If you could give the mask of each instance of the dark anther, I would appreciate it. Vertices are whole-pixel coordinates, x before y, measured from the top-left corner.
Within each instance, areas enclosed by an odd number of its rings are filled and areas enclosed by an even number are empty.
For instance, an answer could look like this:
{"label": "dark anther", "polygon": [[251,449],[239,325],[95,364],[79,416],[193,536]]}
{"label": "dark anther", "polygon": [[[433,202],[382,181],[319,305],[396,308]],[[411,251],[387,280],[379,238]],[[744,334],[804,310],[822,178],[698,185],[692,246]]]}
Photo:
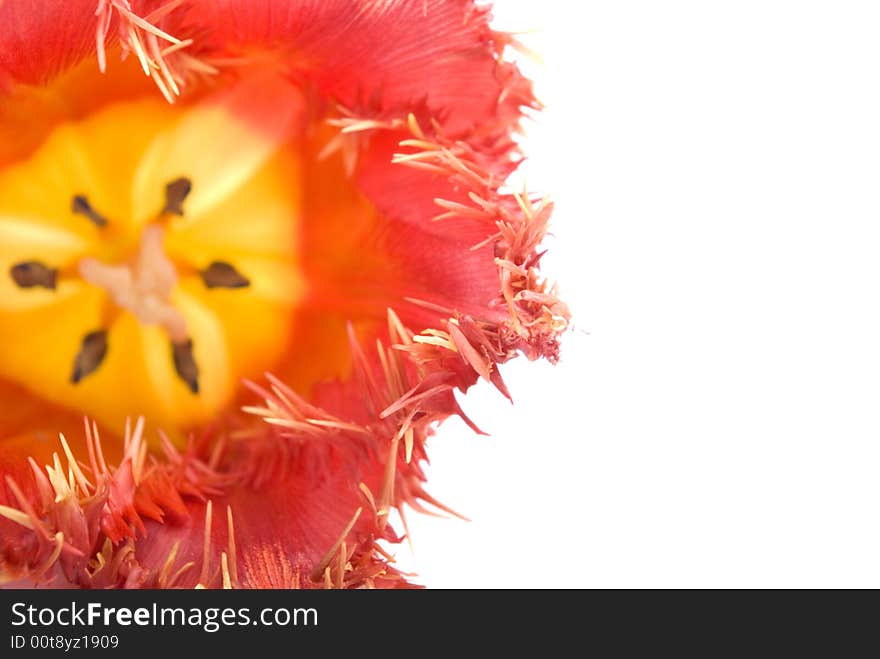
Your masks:
{"label": "dark anther", "polygon": [[84,195],[77,195],[73,197],[71,207],[73,213],[83,215],[100,228],[107,225],[107,219],[99,213],[93,209],[88,200]]}
{"label": "dark anther", "polygon": [[205,269],[200,272],[202,278],[204,283],[207,288],[243,288],[250,286],[250,280],[237,271],[235,267],[228,263],[220,261],[214,261]]}
{"label": "dark anther", "polygon": [[182,205],[185,200],[192,190],[192,183],[189,178],[181,177],[171,182],[166,185],[166,199],[163,213],[173,213],[181,216],[184,215]]}
{"label": "dark anther", "polygon": [[74,363],[74,368],[71,377],[71,382],[75,384],[79,382],[85,377],[98,369],[106,356],[108,347],[107,340],[107,332],[104,330],[98,330],[85,335],[82,341],[80,350],[76,356]]}
{"label": "dark anther", "polygon": [[172,342],[172,348],[174,364],[177,374],[180,378],[194,394],[199,394],[199,386],[198,377],[199,373],[193,352],[193,343],[190,338],[182,342]]}
{"label": "dark anther", "polygon": [[57,284],[57,277],[58,273],[57,269],[51,268],[40,262],[36,261],[27,261],[13,265],[10,269],[10,274],[16,285],[22,288],[42,287],[49,289],[55,289]]}

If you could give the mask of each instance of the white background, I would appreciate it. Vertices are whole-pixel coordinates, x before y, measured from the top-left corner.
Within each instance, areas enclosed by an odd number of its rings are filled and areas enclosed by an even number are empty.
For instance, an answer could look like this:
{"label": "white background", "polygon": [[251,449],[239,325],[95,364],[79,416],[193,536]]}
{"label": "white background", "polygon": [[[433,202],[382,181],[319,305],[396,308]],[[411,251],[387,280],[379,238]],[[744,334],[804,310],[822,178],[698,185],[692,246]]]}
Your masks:
{"label": "white background", "polygon": [[798,0],[541,2],[496,1],[497,27],[537,31],[521,38],[544,56],[544,65],[524,64],[548,110],[528,126],[531,161],[522,171],[530,188],[548,192],[558,205],[545,271],[559,282],[577,321],[558,367],[519,360],[503,368],[517,405],[481,385],[463,400],[464,409],[493,436],[475,437],[457,421],[447,423],[431,444],[430,491],[474,521],[408,515],[416,553],[397,547],[399,563],[431,587],[880,587],[880,317],[878,313],[880,268],[880,4],[872,2]]}

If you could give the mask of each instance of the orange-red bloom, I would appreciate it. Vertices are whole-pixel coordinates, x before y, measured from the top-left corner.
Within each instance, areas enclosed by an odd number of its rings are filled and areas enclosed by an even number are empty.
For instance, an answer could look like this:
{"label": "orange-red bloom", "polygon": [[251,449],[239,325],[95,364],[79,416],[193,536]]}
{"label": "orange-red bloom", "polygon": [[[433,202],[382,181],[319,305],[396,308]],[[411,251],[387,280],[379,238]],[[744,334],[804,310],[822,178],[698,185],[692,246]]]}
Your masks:
{"label": "orange-red bloom", "polygon": [[529,82],[501,55],[512,39],[489,28],[489,10],[469,0],[0,0],[0,582],[17,586],[132,587],[393,587],[409,585],[377,541],[400,539],[387,521],[392,508],[442,506],[424,490],[425,441],[440,420],[463,413],[454,396],[482,378],[509,396],[497,367],[517,354],[555,360],[569,313],[537,271],[551,205],[502,188],[521,157],[513,138],[525,108],[537,108]]}

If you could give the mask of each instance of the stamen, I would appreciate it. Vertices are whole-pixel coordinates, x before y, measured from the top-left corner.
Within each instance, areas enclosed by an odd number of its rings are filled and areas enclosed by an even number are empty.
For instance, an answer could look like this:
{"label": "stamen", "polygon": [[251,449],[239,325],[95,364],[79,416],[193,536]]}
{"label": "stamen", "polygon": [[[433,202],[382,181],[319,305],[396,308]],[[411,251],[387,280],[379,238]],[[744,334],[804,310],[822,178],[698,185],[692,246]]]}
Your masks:
{"label": "stamen", "polygon": [[214,261],[205,269],[200,272],[202,278],[204,283],[207,288],[228,288],[232,289],[248,287],[250,284],[250,280],[237,271],[235,267],[228,263],[220,261]]}
{"label": "stamen", "polygon": [[57,283],[58,269],[50,268],[44,264],[38,261],[27,261],[13,265],[10,269],[10,274],[15,284],[21,288],[41,287],[55,290]]}
{"label": "stamen", "polygon": [[193,343],[191,339],[187,339],[182,342],[172,342],[172,350],[175,369],[178,375],[194,394],[199,394],[199,388],[198,377],[199,373],[193,352]]}
{"label": "stamen", "polygon": [[171,182],[166,185],[166,199],[163,213],[175,214],[181,216],[184,214],[182,204],[192,190],[192,181],[184,176]]}
{"label": "stamen", "polygon": [[83,215],[93,222],[97,227],[102,228],[107,225],[107,219],[102,215],[93,209],[85,195],[75,195],[72,200],[71,209],[73,213]]}
{"label": "stamen", "polygon": [[108,349],[107,338],[107,332],[104,330],[99,330],[86,334],[82,341],[81,348],[74,361],[74,368],[71,377],[71,382],[76,385],[85,377],[98,369],[105,357]]}

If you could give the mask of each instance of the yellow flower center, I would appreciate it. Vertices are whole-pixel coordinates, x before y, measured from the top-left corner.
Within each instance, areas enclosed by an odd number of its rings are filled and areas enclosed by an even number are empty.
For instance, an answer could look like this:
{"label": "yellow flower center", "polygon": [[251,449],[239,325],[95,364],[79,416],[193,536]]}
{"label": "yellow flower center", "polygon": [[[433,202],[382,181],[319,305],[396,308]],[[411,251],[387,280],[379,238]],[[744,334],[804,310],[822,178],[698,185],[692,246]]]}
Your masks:
{"label": "yellow flower center", "polygon": [[305,289],[296,261],[300,174],[292,136],[297,120],[297,98],[260,100],[258,80],[186,108],[171,107],[156,99],[113,104],[86,118],[57,125],[31,157],[0,172],[0,375],[45,398],[119,429],[128,415],[142,414],[170,432],[203,422],[232,400],[241,377],[256,377],[277,363],[286,348],[295,308]]}

